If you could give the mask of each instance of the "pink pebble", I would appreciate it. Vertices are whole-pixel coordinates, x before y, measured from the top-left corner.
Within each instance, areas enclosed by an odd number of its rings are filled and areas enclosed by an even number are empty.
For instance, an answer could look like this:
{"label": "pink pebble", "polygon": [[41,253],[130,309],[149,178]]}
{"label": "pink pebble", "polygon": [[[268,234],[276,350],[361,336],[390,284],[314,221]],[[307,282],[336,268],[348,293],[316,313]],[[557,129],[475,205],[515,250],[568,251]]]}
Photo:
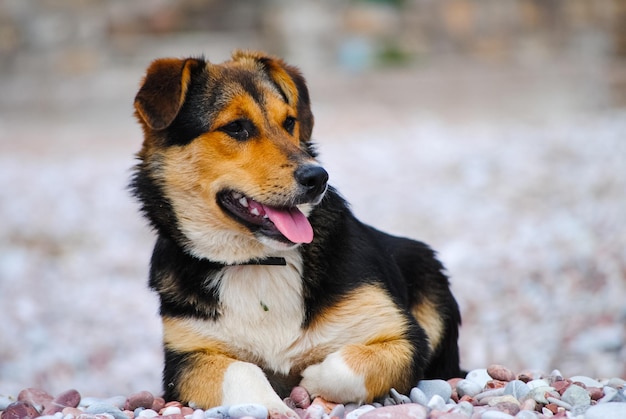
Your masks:
{"label": "pink pebble", "polygon": [[487,369],[487,373],[495,380],[507,382],[515,380],[516,378],[515,374],[510,370],[502,365],[496,364],[491,364]]}
{"label": "pink pebble", "polygon": [[42,412],[49,403],[53,400],[53,396],[46,392],[42,390],[35,388],[26,388],[19,392],[17,400],[19,401],[23,401],[27,402],[34,407],[37,411]]}
{"label": "pink pebble", "polygon": [[72,389],[64,392],[60,394],[49,403],[45,408],[42,415],[52,415],[63,410],[63,408],[68,407],[76,407],[79,405],[81,398],[80,393],[76,390]]}
{"label": "pink pebble", "polygon": [[140,392],[132,394],[126,399],[125,409],[133,411],[138,408],[142,407],[147,409],[152,407],[155,399],[151,392],[145,391],[140,391]]}
{"label": "pink pebble", "polygon": [[300,386],[295,386],[292,390],[289,397],[294,402],[296,406],[304,409],[308,408],[311,404],[311,399],[306,389]]}
{"label": "pink pebble", "polygon": [[153,404],[151,407],[151,409],[157,412],[158,412],[165,407],[165,400],[161,397],[155,397],[154,400]]}
{"label": "pink pebble", "polygon": [[181,414],[184,416],[191,415],[194,413],[194,409],[191,408],[187,406],[183,406],[181,409]]}

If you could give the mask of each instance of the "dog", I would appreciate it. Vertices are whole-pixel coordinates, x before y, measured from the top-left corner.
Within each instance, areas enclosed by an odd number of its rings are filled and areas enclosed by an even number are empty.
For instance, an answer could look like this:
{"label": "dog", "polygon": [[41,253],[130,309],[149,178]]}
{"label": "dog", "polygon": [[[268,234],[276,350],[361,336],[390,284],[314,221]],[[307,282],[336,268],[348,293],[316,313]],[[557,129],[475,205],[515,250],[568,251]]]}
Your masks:
{"label": "dog", "polygon": [[302,385],[312,396],[339,403],[368,403],[386,396],[392,388],[405,393],[422,378],[459,377],[458,329],[461,317],[442,264],[425,243],[388,235],[357,220],[340,194],[328,184],[328,174],[319,162],[311,138],[314,121],[306,82],[298,69],[273,56],[253,51],[235,51],[229,61],[216,65],[202,58],[158,59],[150,64],[134,102],[135,115],[145,136],[129,186],[158,237],[151,258],[149,286],[159,294],[163,328],[164,360],[163,379],[164,397],[201,408],[242,403],[259,403],[267,406],[270,417],[298,417],[283,401],[293,386]]}

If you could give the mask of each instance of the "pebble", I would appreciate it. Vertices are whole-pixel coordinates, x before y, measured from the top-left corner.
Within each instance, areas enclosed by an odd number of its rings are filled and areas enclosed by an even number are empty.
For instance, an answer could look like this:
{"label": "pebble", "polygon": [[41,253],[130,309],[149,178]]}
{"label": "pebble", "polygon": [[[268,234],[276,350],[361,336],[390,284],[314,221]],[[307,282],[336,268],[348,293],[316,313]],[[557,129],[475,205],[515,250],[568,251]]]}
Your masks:
{"label": "pebble", "polygon": [[342,418],[345,416],[346,410],[345,406],[342,404],[338,404],[333,408],[329,414],[331,418],[335,417],[336,418]]}
{"label": "pebble", "polygon": [[507,382],[515,380],[516,378],[515,374],[507,368],[501,365],[497,364],[493,364],[487,368],[487,374],[495,380],[503,381]]}
{"label": "pebble", "polygon": [[252,403],[247,404],[238,404],[230,406],[228,410],[228,415],[232,418],[240,418],[246,416],[261,419],[267,418],[268,414],[268,410],[265,406],[258,404]]}
{"label": "pebble", "polygon": [[31,419],[39,416],[39,412],[35,408],[33,405],[28,402],[24,401],[19,401],[12,403],[3,411],[2,415],[2,419]]}
{"label": "pebble", "polygon": [[411,403],[411,399],[408,397],[404,395],[399,393],[396,389],[392,388],[390,391],[390,394],[392,398],[395,402],[396,404],[400,404]]}
{"label": "pebble", "polygon": [[482,414],[481,419],[511,419],[515,417],[511,415],[497,410],[489,410],[487,411],[486,411]]}
{"label": "pebble", "polygon": [[549,383],[546,380],[542,379],[535,379],[526,383],[526,384],[530,390],[541,387],[550,387]]}
{"label": "pebble", "polygon": [[[383,407],[369,411],[361,416],[361,419],[387,419],[391,418],[398,419],[428,419],[428,410],[424,406],[413,403],[405,404]],[[346,419],[352,419],[347,417]]]}
{"label": "pebble", "polygon": [[375,407],[371,405],[367,404],[359,407],[353,410],[346,415],[345,419],[354,419],[358,418],[367,413],[375,409]]}
{"label": "pebble", "polygon": [[416,387],[413,387],[409,395],[410,400],[414,403],[420,404],[421,405],[426,406],[429,400],[425,394],[422,390]]}
{"label": "pebble", "polygon": [[140,411],[138,415],[138,416],[144,418],[152,418],[158,416],[158,412],[154,411],[156,410],[149,409],[145,409]]}
{"label": "pebble", "polygon": [[97,402],[90,405],[85,409],[85,413],[92,414],[108,414],[112,416],[116,419],[127,419],[127,416],[117,407],[105,402]]}
{"label": "pebble", "polygon": [[19,401],[24,401],[30,403],[34,408],[42,413],[46,405],[50,403],[54,399],[52,395],[42,390],[35,388],[27,388],[19,392],[17,399]]}
{"label": "pebble", "polygon": [[421,380],[418,384],[417,388],[421,390],[426,396],[429,401],[434,395],[438,395],[446,401],[449,400],[452,394],[452,389],[447,381],[439,379],[432,380]]}
{"label": "pebble", "polygon": [[574,376],[569,378],[571,382],[575,383],[578,382],[583,384],[587,387],[602,387],[602,384],[598,381],[589,377],[583,376]]}
{"label": "pebble", "polygon": [[475,382],[468,379],[463,379],[458,382],[456,386],[457,393],[460,398],[466,395],[472,397],[480,393],[484,389],[480,385]]}
{"label": "pebble", "polygon": [[439,395],[435,394],[429,401],[427,405],[427,407],[433,410],[437,410],[442,411],[445,409],[446,403],[444,399]]}
{"label": "pebble", "polygon": [[505,386],[503,394],[506,395],[510,395],[514,397],[519,400],[523,400],[527,396],[530,391],[530,389],[527,384],[519,380],[512,380]]}
{"label": "pebble", "polygon": [[613,400],[618,393],[618,390],[614,388],[608,386],[603,388],[603,392],[604,396],[598,400],[598,403],[605,403]]}
{"label": "pebble", "polygon": [[140,407],[147,408],[145,409],[151,408],[154,402],[154,397],[151,392],[146,391],[142,391],[137,393],[132,394],[125,400],[124,405],[125,410],[134,410]]}
{"label": "pebble", "polygon": [[81,396],[77,390],[72,389],[64,392],[60,394],[50,402],[46,405],[43,411],[43,415],[54,415],[55,413],[60,412],[66,407],[76,407],[80,404]]}
{"label": "pebble", "polygon": [[216,418],[220,419],[228,417],[229,406],[219,406],[211,408],[205,411],[205,417],[208,418]]}
{"label": "pebble", "polygon": [[522,410],[517,414],[515,415],[515,419],[537,419],[537,414],[533,411],[526,410]]}
{"label": "pebble", "polygon": [[305,409],[309,407],[311,403],[311,399],[309,394],[306,389],[300,386],[295,386],[292,390],[289,397],[292,401],[293,400],[296,406],[297,407]]}
{"label": "pebble", "polygon": [[584,419],[622,419],[626,418],[626,403],[604,403],[589,407],[586,411],[584,415]]}
{"label": "pebble", "polygon": [[165,416],[181,414],[182,412],[181,408],[177,406],[166,406],[160,413],[161,416]]}
{"label": "pebble", "polygon": [[577,385],[571,385],[566,389],[561,398],[564,402],[568,403],[572,406],[590,405],[591,401],[591,397],[588,391]]}
{"label": "pebble", "polygon": [[449,411],[452,413],[458,413],[462,414],[467,417],[471,417],[472,414],[474,410],[474,406],[470,403],[466,401],[461,401]]}
{"label": "pebble", "polygon": [[493,378],[488,374],[486,369],[475,369],[466,374],[466,379],[474,382],[479,385],[482,389],[486,386],[487,382]]}

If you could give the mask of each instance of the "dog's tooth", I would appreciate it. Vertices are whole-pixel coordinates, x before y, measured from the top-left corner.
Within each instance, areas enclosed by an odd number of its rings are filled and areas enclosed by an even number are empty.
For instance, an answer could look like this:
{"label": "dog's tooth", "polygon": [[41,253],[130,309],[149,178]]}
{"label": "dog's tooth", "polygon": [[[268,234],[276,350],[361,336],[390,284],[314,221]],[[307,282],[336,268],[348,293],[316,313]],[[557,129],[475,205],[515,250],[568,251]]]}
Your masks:
{"label": "dog's tooth", "polygon": [[252,215],[259,216],[260,214],[259,209],[255,207],[250,210],[250,212]]}
{"label": "dog's tooth", "polygon": [[236,200],[239,200],[243,195],[241,193],[237,192],[231,192],[231,196]]}
{"label": "dog's tooth", "polygon": [[240,199],[239,197],[239,202],[243,207],[247,208],[248,206],[248,201],[246,197],[241,197]]}

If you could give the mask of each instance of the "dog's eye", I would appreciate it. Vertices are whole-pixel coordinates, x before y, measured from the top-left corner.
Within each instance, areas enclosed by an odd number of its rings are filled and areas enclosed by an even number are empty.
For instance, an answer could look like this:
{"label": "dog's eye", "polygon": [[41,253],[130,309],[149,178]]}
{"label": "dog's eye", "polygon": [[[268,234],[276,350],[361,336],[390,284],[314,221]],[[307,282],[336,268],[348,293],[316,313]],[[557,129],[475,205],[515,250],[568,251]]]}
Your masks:
{"label": "dog's eye", "polygon": [[220,130],[226,133],[226,134],[239,141],[244,141],[256,135],[256,129],[254,125],[250,120],[245,119],[241,119],[229,123],[221,127]]}
{"label": "dog's eye", "polygon": [[291,134],[293,134],[296,122],[296,118],[289,116],[285,119],[285,120],[283,124],[284,129],[290,133]]}

